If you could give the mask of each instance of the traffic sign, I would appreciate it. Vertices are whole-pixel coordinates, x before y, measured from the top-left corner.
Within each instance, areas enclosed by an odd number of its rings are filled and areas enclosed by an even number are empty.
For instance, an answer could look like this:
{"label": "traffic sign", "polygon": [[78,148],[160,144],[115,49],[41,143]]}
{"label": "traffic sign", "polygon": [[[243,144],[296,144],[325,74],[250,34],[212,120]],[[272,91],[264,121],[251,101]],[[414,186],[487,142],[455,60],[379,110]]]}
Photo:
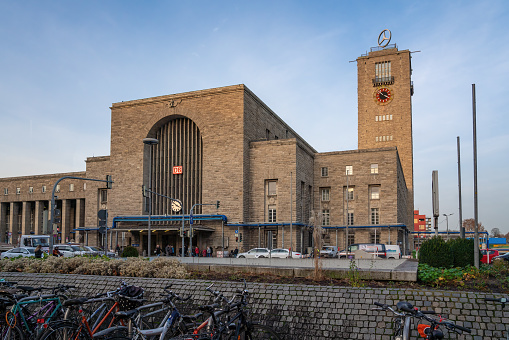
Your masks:
{"label": "traffic sign", "polygon": [[239,232],[239,230],[235,230],[235,233],[238,234]]}

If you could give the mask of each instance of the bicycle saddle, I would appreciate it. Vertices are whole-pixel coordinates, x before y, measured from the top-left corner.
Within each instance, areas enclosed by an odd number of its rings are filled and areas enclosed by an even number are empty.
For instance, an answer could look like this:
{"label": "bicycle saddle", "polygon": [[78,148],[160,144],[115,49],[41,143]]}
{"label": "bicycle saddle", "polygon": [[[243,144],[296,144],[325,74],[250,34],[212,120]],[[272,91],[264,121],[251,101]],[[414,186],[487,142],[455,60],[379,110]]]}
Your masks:
{"label": "bicycle saddle", "polygon": [[413,306],[413,305],[408,302],[404,301],[399,301],[401,302],[398,302],[396,306],[397,306],[398,310],[408,312],[413,312],[414,307]]}
{"label": "bicycle saddle", "polygon": [[86,300],[87,302],[88,298],[79,298],[77,299],[71,299],[64,301],[63,306],[66,307],[77,305],[79,305],[83,304]]}

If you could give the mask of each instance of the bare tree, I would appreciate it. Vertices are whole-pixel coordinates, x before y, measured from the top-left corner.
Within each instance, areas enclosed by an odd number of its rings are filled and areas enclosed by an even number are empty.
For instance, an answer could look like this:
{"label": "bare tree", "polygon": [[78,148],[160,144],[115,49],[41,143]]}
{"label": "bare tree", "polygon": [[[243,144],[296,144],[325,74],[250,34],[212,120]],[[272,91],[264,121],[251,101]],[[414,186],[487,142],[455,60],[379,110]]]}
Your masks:
{"label": "bare tree", "polygon": [[[465,231],[472,232],[476,231],[475,230],[475,219],[471,218],[469,219],[467,219],[463,220],[463,226],[465,229]],[[484,226],[483,226],[481,222],[479,222],[478,225],[478,231],[481,232],[486,231]]]}
{"label": "bare tree", "polygon": [[319,253],[322,246],[322,236],[324,232],[323,228],[321,226],[322,216],[322,212],[312,210],[310,215],[309,224],[313,229],[313,237],[314,247],[313,251],[315,270],[315,280],[321,280],[323,277],[322,262]]}
{"label": "bare tree", "polygon": [[496,228],[492,228],[490,234],[493,237],[500,237],[502,236],[500,230],[501,229],[494,227]]}

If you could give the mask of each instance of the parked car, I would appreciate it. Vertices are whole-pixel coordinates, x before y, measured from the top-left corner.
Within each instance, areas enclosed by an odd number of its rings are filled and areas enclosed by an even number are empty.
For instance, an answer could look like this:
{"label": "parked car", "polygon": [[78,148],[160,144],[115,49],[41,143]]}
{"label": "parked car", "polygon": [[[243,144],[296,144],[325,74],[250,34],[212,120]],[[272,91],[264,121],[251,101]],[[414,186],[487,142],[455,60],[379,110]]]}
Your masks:
{"label": "parked car", "polygon": [[239,258],[268,258],[270,253],[269,249],[265,248],[255,248],[253,249],[252,249],[247,252],[243,253],[240,253],[236,256]]}
{"label": "parked car", "polygon": [[[93,246],[82,246],[93,256],[100,256],[104,255],[104,251],[102,248]],[[116,257],[117,254],[113,252],[108,251],[107,254],[107,256],[111,258]]]}
{"label": "parked car", "polygon": [[54,247],[58,247],[59,252],[62,253],[63,257],[72,257],[86,255],[86,251],[85,250],[80,248],[80,246],[65,244],[58,244],[54,245]]}
{"label": "parked car", "polygon": [[[270,251],[270,257],[273,258],[288,258],[290,257],[290,253],[289,249],[284,249],[278,248]],[[301,258],[303,257],[301,253],[292,251],[292,257],[295,258]]]}
{"label": "parked car", "polygon": [[509,252],[502,255],[496,256],[491,260],[493,261],[498,260],[496,261],[502,260],[509,261]]}
{"label": "parked car", "polygon": [[499,251],[494,249],[482,249],[481,251],[482,257],[481,262],[485,264],[490,264],[496,256],[499,256]]}
{"label": "parked car", "polygon": [[363,250],[367,252],[372,254],[373,258],[379,257],[380,258],[386,258],[387,255],[385,245],[383,244],[373,244],[361,243],[359,244],[353,244],[348,247],[348,252],[343,250],[338,254],[339,258],[346,258],[351,256],[355,256],[355,251],[359,250]]}
{"label": "parked car", "polygon": [[25,257],[35,257],[35,247],[17,247],[19,248],[14,248],[9,250],[2,253],[1,254],[1,259],[8,258],[15,258],[20,256]]}
{"label": "parked car", "polygon": [[389,260],[389,258],[396,259],[401,259],[402,255],[401,254],[400,246],[398,245],[385,245],[386,251],[386,256]]}
{"label": "parked car", "polygon": [[334,258],[338,256],[338,247],[334,246],[323,246],[321,250],[320,251],[320,256],[325,257]]}

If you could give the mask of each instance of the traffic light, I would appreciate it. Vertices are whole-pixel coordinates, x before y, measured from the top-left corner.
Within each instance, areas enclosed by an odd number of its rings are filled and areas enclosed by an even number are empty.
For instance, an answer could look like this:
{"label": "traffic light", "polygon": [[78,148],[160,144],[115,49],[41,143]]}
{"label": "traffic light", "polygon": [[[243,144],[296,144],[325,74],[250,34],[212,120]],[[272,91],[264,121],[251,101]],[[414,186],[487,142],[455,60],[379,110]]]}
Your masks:
{"label": "traffic light", "polygon": [[188,232],[189,231],[185,230],[180,229],[180,237],[188,237]]}
{"label": "traffic light", "polygon": [[54,217],[54,223],[61,223],[61,213],[60,209],[55,209],[54,212],[55,216]]}
{"label": "traffic light", "polygon": [[220,205],[220,201],[216,201],[216,209],[219,209]]}
{"label": "traffic light", "polygon": [[112,189],[112,176],[110,175],[106,175],[106,188],[108,189]]}
{"label": "traffic light", "polygon": [[194,237],[194,233],[196,231],[192,228],[191,227],[190,233],[190,237],[193,238]]}
{"label": "traffic light", "polygon": [[142,185],[142,189],[143,197],[147,197],[147,189],[145,185]]}
{"label": "traffic light", "polygon": [[237,233],[236,236],[236,242],[239,242],[239,237]]}
{"label": "traffic light", "polygon": [[239,236],[239,241],[242,242],[242,233],[240,233]]}

